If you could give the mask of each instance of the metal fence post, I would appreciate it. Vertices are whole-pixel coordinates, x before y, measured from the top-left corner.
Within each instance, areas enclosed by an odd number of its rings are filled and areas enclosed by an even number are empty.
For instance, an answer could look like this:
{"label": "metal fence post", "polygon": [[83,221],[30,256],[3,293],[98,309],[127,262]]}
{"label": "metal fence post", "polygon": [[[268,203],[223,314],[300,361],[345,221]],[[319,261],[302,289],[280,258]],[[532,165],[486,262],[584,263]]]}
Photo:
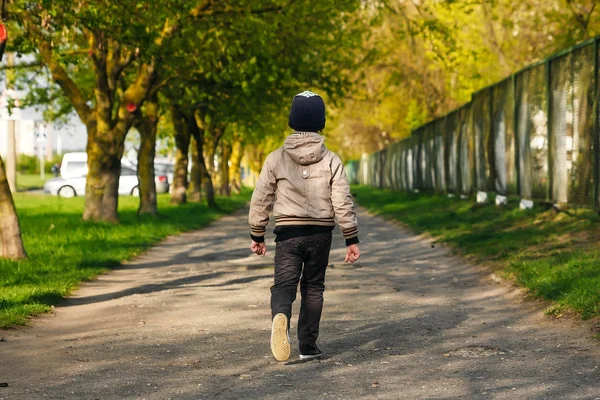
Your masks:
{"label": "metal fence post", "polygon": [[490,172],[487,184],[487,188],[486,192],[489,192],[492,187],[494,192],[497,196],[498,192],[495,182],[497,178],[496,163],[496,156],[495,139],[497,132],[495,132],[494,115],[494,110],[495,102],[494,91],[493,87],[489,87],[489,117],[490,121],[489,130],[488,143],[486,143],[488,154],[488,159],[487,161]]}
{"label": "metal fence post", "polygon": [[552,59],[548,59],[545,64],[546,94],[547,108],[547,129],[548,151],[547,159],[548,167],[548,183],[546,196],[547,200],[553,201],[554,172],[554,151],[555,147],[554,142],[555,139],[552,133],[552,111],[553,113],[552,104],[553,100],[551,83],[552,85],[552,71],[551,67]]}
{"label": "metal fence post", "polygon": [[596,38],[594,42],[594,83],[595,87],[594,94],[594,109],[593,113],[594,119],[593,127],[594,161],[594,206],[600,211],[600,95],[599,91],[600,87],[599,83],[599,66],[600,68],[599,52],[600,48],[599,44],[600,38]]}
{"label": "metal fence post", "polygon": [[518,131],[518,110],[519,102],[517,99],[517,75],[513,73],[512,77],[513,105],[513,132],[514,136],[515,160],[514,165],[516,172],[515,176],[516,182],[516,190],[518,195],[521,196],[521,178],[520,157],[520,153]]}
{"label": "metal fence post", "polygon": [[385,160],[384,162],[385,156],[385,149],[379,152],[379,168],[380,166],[379,173],[379,189],[383,189],[384,185],[385,167]]}

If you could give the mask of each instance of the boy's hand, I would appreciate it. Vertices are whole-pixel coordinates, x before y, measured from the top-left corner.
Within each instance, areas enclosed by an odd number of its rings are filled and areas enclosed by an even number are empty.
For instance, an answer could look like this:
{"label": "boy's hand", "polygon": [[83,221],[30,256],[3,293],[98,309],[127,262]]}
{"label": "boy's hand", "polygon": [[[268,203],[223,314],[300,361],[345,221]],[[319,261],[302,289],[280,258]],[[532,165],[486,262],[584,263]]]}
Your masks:
{"label": "boy's hand", "polygon": [[255,254],[263,256],[266,255],[267,251],[265,242],[259,243],[252,241],[251,248],[251,249]]}
{"label": "boy's hand", "polygon": [[353,244],[347,247],[347,253],[345,259],[345,263],[353,263],[359,259],[361,255],[358,245],[354,244]]}

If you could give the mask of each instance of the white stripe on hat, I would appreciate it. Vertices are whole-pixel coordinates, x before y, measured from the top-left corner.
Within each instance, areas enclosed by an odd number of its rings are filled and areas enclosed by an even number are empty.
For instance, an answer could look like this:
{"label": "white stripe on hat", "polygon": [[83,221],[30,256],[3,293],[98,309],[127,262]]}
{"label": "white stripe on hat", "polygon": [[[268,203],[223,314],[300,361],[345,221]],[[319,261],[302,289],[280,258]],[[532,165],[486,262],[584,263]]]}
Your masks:
{"label": "white stripe on hat", "polygon": [[318,96],[316,97],[319,97],[319,95],[314,93],[310,91],[305,91],[299,94],[295,96],[297,97],[298,96],[308,97],[307,98]]}

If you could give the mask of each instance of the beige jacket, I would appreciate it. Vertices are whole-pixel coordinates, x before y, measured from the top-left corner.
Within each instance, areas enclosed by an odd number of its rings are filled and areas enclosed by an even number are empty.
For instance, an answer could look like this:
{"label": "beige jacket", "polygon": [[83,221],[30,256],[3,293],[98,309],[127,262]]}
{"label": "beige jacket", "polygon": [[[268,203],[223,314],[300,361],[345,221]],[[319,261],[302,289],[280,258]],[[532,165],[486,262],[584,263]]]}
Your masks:
{"label": "beige jacket", "polygon": [[294,133],[287,137],[282,148],[277,149],[267,157],[252,196],[249,218],[252,235],[258,237],[264,236],[269,219],[269,211],[272,204],[277,226],[294,225],[306,225],[335,226],[336,219],[346,240],[358,237],[357,220],[347,178],[340,158],[325,147],[323,137],[316,133]]}

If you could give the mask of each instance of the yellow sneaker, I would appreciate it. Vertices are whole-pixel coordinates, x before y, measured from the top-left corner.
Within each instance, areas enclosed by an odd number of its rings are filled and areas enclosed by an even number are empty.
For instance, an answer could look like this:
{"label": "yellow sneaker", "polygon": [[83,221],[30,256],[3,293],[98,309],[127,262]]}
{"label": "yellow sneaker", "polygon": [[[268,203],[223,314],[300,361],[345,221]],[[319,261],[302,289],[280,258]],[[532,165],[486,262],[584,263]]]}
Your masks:
{"label": "yellow sneaker", "polygon": [[288,320],[286,314],[280,313],[275,315],[272,322],[271,343],[271,347],[272,353],[277,361],[285,361],[289,359],[291,351],[289,331],[288,330]]}

